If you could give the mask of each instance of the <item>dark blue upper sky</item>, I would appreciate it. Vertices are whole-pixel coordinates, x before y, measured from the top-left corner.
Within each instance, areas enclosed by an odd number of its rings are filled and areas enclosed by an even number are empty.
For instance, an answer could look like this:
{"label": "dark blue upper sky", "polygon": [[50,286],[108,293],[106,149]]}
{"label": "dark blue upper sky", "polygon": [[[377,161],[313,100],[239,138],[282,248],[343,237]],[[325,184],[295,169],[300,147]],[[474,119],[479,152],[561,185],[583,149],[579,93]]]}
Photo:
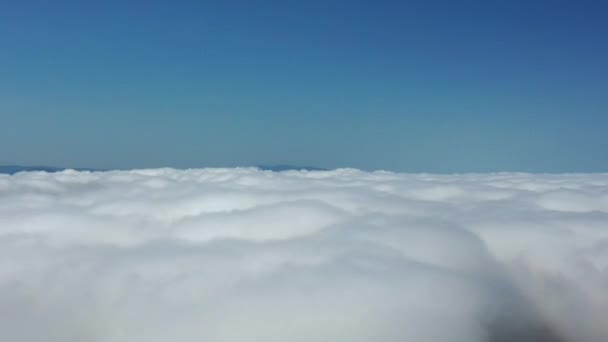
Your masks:
{"label": "dark blue upper sky", "polygon": [[317,166],[440,172],[487,171],[531,171],[535,172],[608,171],[608,1],[162,1],[0,1],[0,164],[14,163],[103,168],[232,166],[262,164],[301,164]]}

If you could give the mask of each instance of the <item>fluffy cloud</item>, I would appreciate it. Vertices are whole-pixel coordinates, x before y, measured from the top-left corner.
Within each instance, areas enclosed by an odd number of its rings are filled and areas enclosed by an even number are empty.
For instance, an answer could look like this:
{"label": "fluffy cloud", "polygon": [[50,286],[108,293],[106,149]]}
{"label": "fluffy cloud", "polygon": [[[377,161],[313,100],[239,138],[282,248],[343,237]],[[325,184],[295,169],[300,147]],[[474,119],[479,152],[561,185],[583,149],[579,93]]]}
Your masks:
{"label": "fluffy cloud", "polygon": [[12,176],[0,175],[0,341],[96,342],[217,341],[227,342],[332,341],[500,342],[505,341],[574,341],[591,342],[608,340],[608,295],[608,174],[542,175],[517,174],[417,175],[344,169],[332,171],[274,173],[245,168],[184,170],[163,169],[101,172],[20,173]]}

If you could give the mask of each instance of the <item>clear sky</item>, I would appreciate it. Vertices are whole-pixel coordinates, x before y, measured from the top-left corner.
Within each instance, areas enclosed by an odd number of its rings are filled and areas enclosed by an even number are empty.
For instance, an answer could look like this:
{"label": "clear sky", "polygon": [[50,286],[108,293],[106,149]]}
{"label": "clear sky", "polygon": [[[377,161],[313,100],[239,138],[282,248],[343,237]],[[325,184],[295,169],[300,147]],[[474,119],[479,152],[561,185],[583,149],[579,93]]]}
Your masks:
{"label": "clear sky", "polygon": [[608,1],[190,1],[8,1],[0,1],[0,164],[39,164],[76,167],[117,168],[172,166],[187,167],[288,164],[420,172],[511,171],[553,172],[608,171]]}

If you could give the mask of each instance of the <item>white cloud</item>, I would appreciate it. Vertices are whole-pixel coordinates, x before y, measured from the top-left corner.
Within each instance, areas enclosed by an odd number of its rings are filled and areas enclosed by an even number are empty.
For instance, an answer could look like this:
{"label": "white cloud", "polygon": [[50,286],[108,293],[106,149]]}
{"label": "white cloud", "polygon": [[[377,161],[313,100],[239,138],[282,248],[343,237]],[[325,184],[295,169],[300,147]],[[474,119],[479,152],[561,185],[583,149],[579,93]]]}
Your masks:
{"label": "white cloud", "polygon": [[517,341],[608,341],[608,328],[604,322],[608,310],[608,174],[540,175],[516,174],[415,175],[380,172],[369,173],[348,169],[323,172],[265,172],[247,168],[186,170],[165,169],[101,172],[22,173],[0,176],[0,340],[65,342],[248,341],[332,341],[501,342],[509,334]]}

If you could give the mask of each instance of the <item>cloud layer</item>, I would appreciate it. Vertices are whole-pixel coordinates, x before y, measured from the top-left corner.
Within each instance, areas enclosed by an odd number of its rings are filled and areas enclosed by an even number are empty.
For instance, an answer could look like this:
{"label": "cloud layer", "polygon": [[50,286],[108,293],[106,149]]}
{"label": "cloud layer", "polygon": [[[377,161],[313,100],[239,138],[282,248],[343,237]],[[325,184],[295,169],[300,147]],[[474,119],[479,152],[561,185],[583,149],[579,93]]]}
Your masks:
{"label": "cloud layer", "polygon": [[292,171],[277,173],[246,168],[182,170],[164,169],[100,172],[20,173],[12,176],[0,175],[0,341],[101,342],[217,341],[225,342],[334,341],[339,342],[400,341],[432,342],[571,341],[608,341],[608,238],[608,174],[537,175],[521,174],[415,175],[345,169],[318,172]]}

